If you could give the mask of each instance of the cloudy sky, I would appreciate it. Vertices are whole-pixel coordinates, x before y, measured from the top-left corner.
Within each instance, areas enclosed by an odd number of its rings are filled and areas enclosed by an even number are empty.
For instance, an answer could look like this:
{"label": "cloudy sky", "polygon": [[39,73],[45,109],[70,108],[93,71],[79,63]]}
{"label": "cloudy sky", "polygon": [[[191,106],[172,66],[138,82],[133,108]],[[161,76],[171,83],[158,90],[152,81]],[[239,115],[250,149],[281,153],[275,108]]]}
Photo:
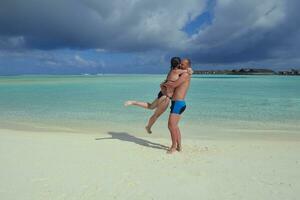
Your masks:
{"label": "cloudy sky", "polygon": [[0,0],[0,75],[23,74],[67,74],[90,73],[164,73],[168,70],[170,57],[174,56],[187,57],[191,58],[194,69],[217,69],[247,67],[262,67],[276,70],[294,68],[300,68],[300,58],[299,54],[300,46],[300,0],[200,0],[112,0],[108,1],[97,0]]}

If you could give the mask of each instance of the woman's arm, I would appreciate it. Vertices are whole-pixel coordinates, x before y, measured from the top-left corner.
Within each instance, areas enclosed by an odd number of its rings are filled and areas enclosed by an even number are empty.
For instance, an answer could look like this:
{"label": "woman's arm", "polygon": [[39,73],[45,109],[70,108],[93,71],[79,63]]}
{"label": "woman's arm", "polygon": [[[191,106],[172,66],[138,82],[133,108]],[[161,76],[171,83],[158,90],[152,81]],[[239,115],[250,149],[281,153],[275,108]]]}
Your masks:
{"label": "woman's arm", "polygon": [[180,75],[184,73],[189,73],[190,75],[194,73],[193,72],[192,68],[189,68],[184,70],[182,69],[177,69],[173,70],[176,71],[174,72]]}
{"label": "woman's arm", "polygon": [[181,75],[182,74],[189,71],[186,69],[187,70],[179,69],[174,69],[173,71],[177,74]]}

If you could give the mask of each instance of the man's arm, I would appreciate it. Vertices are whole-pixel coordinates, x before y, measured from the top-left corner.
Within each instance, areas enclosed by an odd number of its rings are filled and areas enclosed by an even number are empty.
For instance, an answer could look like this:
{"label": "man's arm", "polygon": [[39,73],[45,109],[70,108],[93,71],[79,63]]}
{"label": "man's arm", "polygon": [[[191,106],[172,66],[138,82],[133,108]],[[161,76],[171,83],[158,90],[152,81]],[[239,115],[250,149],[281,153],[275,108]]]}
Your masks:
{"label": "man's arm", "polygon": [[169,87],[175,88],[177,87],[187,80],[190,76],[188,73],[183,73],[177,80],[173,82],[169,81],[163,84],[164,86]]}

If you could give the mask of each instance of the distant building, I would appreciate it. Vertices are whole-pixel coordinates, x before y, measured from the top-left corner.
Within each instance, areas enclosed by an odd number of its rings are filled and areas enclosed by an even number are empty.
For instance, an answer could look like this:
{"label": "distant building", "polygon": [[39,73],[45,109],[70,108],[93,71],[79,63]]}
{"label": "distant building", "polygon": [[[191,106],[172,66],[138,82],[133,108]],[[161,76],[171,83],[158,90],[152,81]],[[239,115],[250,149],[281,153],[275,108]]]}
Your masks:
{"label": "distant building", "polygon": [[272,70],[268,69],[264,69],[246,68],[241,68],[241,69],[223,70],[195,70],[194,73],[197,74],[222,74],[241,75],[260,75],[258,74],[266,75],[270,75],[275,74],[277,73]]}
{"label": "distant building", "polygon": [[281,75],[300,75],[300,71],[299,70],[291,69],[287,71],[279,71],[278,74]]}

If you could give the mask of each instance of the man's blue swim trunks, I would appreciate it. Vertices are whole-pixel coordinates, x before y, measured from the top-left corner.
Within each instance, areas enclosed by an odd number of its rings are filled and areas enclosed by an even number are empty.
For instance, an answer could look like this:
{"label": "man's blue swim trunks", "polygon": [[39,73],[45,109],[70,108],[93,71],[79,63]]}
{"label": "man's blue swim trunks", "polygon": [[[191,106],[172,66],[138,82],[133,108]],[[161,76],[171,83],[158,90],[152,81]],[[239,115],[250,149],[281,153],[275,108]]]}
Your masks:
{"label": "man's blue swim trunks", "polygon": [[185,111],[186,107],[185,101],[183,100],[174,100],[176,101],[172,101],[171,105],[170,109],[171,107],[171,111],[170,113],[176,114],[180,114],[179,115],[183,113]]}

